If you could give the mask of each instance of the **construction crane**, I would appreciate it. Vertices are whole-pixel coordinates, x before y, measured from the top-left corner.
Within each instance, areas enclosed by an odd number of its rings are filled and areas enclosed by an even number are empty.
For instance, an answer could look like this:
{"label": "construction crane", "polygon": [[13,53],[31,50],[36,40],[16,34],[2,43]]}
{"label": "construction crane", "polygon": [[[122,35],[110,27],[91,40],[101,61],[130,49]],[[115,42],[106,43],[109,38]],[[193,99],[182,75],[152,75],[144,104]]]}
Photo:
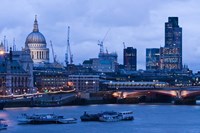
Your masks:
{"label": "construction crane", "polygon": [[106,46],[106,54],[108,54],[108,50]]}
{"label": "construction crane", "polygon": [[56,63],[56,55],[54,53],[53,45],[51,39],[50,42],[51,48],[52,50],[53,62]]}
{"label": "construction crane", "polygon": [[124,50],[126,48],[125,43],[126,42],[123,42]]}
{"label": "construction crane", "polygon": [[104,48],[103,44],[105,39],[106,38],[108,33],[110,30],[109,28],[105,35],[103,39],[101,40],[103,41],[99,41],[98,39],[98,44],[100,47],[100,53],[104,53]]}
{"label": "construction crane", "polygon": [[[70,36],[69,38],[70,34],[70,28],[68,25],[68,31],[67,44],[67,48],[65,56],[66,67],[68,64],[72,64],[73,62],[73,57],[70,46]],[[69,58],[69,62],[68,59],[68,57]],[[69,54],[69,57],[68,56]]]}
{"label": "construction crane", "polygon": [[[6,52],[6,40],[7,42],[6,36],[4,36],[4,49]],[[8,44],[7,46],[7,52],[8,50]]]}
{"label": "construction crane", "polygon": [[15,38],[13,38],[13,51],[16,51]]}
{"label": "construction crane", "polygon": [[103,41],[99,41],[98,39],[98,44],[100,47],[100,53],[104,53]]}

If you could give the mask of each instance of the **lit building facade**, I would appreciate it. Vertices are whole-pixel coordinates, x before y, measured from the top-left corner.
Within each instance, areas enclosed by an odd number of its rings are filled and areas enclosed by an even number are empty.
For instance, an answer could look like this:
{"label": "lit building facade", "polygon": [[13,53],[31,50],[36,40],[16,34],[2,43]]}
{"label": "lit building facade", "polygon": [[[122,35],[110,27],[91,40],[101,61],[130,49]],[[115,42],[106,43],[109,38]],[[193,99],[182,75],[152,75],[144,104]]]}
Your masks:
{"label": "lit building facade", "polygon": [[99,75],[69,75],[68,80],[68,81],[73,83],[74,87],[77,90],[75,91],[82,92],[97,92],[99,89]]}
{"label": "lit building facade", "polygon": [[10,50],[10,53],[6,53],[1,51],[0,58],[0,95],[18,95],[30,93],[35,93],[36,91],[36,90],[33,86],[33,64],[32,60],[30,56],[30,51],[24,51],[26,50],[20,51],[14,51]]}
{"label": "lit building facade", "polygon": [[160,69],[165,70],[181,70],[182,68],[182,29],[178,24],[178,17],[169,17],[168,20],[169,21],[165,23],[165,46],[160,48]]}
{"label": "lit building facade", "polygon": [[128,47],[126,48],[125,48],[123,52],[124,66],[126,70],[130,70],[135,71],[137,70],[137,49],[136,49],[132,47]]}
{"label": "lit building facade", "polygon": [[70,88],[67,88],[68,75],[64,67],[60,65],[56,65],[52,63],[43,63],[34,68],[33,72],[34,76],[34,86],[38,88],[38,91],[44,92],[47,91],[47,92],[52,91],[57,91],[61,90],[65,91],[69,89]]}
{"label": "lit building facade", "polygon": [[158,48],[147,48],[146,51],[146,70],[159,70],[160,55],[160,49]]}

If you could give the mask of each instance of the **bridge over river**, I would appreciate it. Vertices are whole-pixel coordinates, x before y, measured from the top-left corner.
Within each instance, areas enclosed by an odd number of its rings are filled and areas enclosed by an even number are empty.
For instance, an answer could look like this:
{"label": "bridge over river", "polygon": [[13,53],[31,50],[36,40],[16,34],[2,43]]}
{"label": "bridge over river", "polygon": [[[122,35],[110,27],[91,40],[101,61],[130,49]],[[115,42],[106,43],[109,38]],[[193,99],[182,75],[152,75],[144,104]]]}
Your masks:
{"label": "bridge over river", "polygon": [[147,88],[138,88],[120,89],[120,90],[118,89],[115,93],[114,91],[113,96],[119,99],[119,100],[136,99],[139,101],[137,102],[173,102],[176,104],[196,104],[196,100],[200,99],[200,87],[172,87],[154,88],[149,88],[145,87]]}

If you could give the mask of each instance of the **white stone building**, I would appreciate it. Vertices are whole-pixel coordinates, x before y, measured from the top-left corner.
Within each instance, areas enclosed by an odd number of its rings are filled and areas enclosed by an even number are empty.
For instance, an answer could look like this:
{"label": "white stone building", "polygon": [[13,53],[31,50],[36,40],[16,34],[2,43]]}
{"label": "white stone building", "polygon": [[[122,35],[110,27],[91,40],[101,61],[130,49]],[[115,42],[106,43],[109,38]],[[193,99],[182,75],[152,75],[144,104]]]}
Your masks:
{"label": "white stone building", "polygon": [[30,50],[30,54],[32,59],[34,63],[34,64],[41,63],[48,63],[49,61],[49,49],[47,48],[47,44],[45,38],[41,32],[39,32],[39,29],[37,20],[37,16],[36,15],[34,23],[33,30],[27,37],[25,43],[25,49],[29,49]]}

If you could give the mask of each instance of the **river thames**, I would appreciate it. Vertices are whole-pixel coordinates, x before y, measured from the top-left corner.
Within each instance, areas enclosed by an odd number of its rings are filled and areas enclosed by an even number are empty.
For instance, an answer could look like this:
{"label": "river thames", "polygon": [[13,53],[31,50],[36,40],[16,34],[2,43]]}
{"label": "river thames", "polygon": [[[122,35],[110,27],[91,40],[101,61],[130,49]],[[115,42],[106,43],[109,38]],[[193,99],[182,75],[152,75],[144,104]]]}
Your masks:
{"label": "river thames", "polygon": [[[6,119],[9,126],[7,130],[0,131],[2,133],[200,133],[200,106],[186,106],[164,105],[113,105],[100,105],[78,106],[71,106],[43,108],[7,108],[0,112],[0,117]],[[75,124],[60,124],[38,125],[17,125],[17,117],[22,113],[32,114],[35,113],[53,113],[67,117],[74,117],[78,119],[78,122]],[[131,121],[111,122],[80,122],[80,116],[86,111],[89,113],[95,113],[103,111],[124,111],[126,110],[130,110],[134,112],[135,120]]]}

